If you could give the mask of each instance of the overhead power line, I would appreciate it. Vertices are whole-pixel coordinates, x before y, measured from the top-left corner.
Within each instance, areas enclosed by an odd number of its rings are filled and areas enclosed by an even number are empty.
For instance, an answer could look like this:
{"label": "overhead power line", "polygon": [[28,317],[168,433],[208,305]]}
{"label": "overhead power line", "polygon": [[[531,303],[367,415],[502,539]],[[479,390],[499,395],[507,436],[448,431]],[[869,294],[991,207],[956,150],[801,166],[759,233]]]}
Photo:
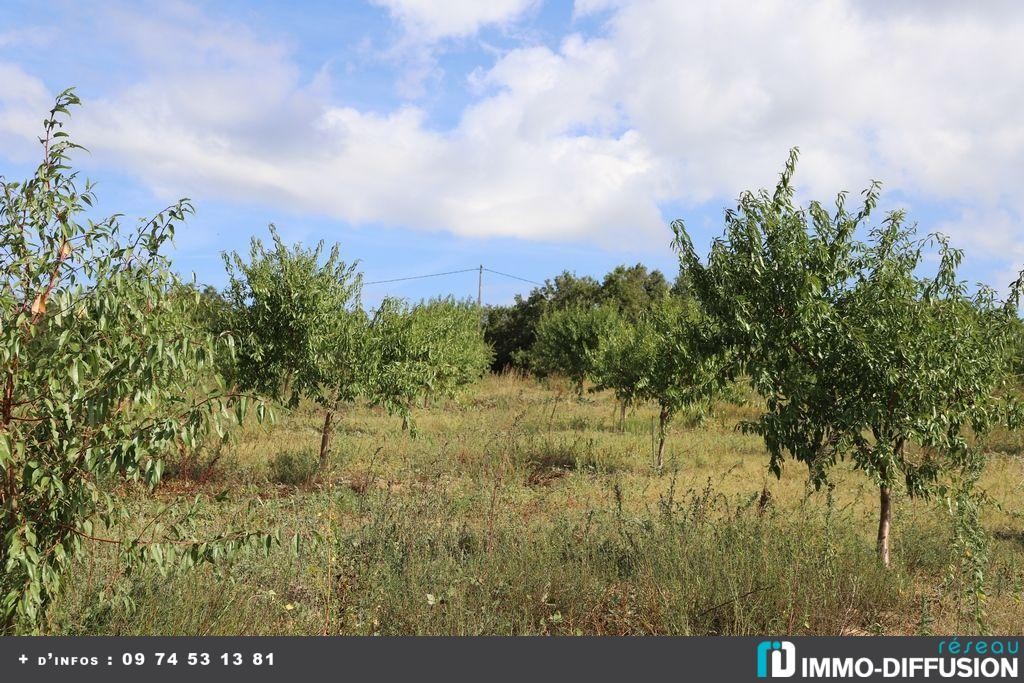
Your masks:
{"label": "overhead power line", "polygon": [[466,269],[429,274],[396,278],[376,281],[366,282],[362,283],[365,285],[369,285],[389,283],[411,280],[429,278],[455,274],[479,271],[478,268],[470,268]]}
{"label": "overhead power line", "polygon": [[525,282],[539,286],[543,286],[543,283],[526,278],[498,271],[484,267],[474,267],[465,269],[435,273],[420,275],[395,278],[375,281],[364,282],[363,285],[372,285],[390,283],[443,276],[463,273],[483,271],[509,278]]}
{"label": "overhead power line", "polygon": [[539,286],[543,286],[543,283],[535,281],[522,277],[501,272],[488,268],[484,267],[483,270],[487,272],[522,281]]}
{"label": "overhead power line", "polygon": [[387,279],[367,282],[363,283],[366,285],[373,285],[408,281],[474,272],[478,273],[477,300],[477,306],[482,308],[483,302],[483,275],[485,271],[493,274],[543,287],[542,283],[523,277],[487,268],[481,264],[477,267],[436,273]]}

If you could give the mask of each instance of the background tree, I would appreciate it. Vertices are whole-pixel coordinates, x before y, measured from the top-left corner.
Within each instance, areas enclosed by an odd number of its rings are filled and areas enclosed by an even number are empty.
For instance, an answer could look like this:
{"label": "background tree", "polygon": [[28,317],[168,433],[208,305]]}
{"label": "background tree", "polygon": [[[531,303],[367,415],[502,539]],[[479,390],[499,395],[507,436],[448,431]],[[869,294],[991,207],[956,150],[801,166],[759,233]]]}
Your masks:
{"label": "background tree", "polygon": [[191,516],[171,511],[134,527],[142,532],[117,532],[124,521],[138,522],[110,484],[127,481],[155,487],[162,477],[164,455],[180,442],[192,448],[213,432],[221,434],[235,412],[242,417],[247,403],[220,385],[214,369],[215,340],[195,322],[198,299],[187,295],[161,252],[192,207],[183,199],[133,230],[123,231],[116,218],[79,222],[82,212],[95,201],[92,187],[68,169],[70,153],[77,147],[61,129],[69,107],[79,102],[71,90],[63,92],[44,123],[44,159],[33,176],[21,182],[0,181],[0,370],[0,633],[37,629],[47,605],[60,590],[65,572],[90,541],[116,545],[124,562],[153,561],[163,570],[213,558],[255,537],[243,532],[224,532],[211,543],[191,540]]}
{"label": "background tree", "polygon": [[416,341],[418,347],[409,350],[419,355],[426,371],[423,395],[425,399],[437,395],[452,398],[461,389],[479,380],[490,365],[493,353],[482,334],[479,311],[475,304],[467,301],[459,302],[449,296],[421,302],[411,309],[411,339]]}
{"label": "background tree", "polygon": [[1014,330],[1012,343],[1015,349],[1011,351],[1012,357],[1012,373],[1014,376],[1013,380],[1018,383],[1019,389],[1021,379],[1024,379],[1024,322],[1019,318],[1013,324]]}
{"label": "background tree", "polygon": [[532,358],[530,350],[536,340],[537,326],[545,314],[570,308],[606,305],[617,310],[628,320],[636,321],[641,314],[666,296],[675,293],[659,270],[649,271],[642,263],[631,266],[618,265],[599,282],[588,276],[579,277],[566,271],[533,290],[525,297],[517,295],[512,306],[489,306],[485,308],[483,325],[485,338],[495,351],[492,370],[499,371],[512,367],[524,370],[529,369]]}
{"label": "background tree", "polygon": [[648,378],[642,366],[646,359],[643,355],[648,352],[642,330],[636,324],[649,315],[651,311],[664,305],[673,292],[663,274],[659,270],[648,271],[647,267],[639,263],[631,267],[617,266],[605,276],[601,288],[601,299],[607,305],[616,309],[619,314],[618,320],[599,347],[594,375],[595,389],[612,389],[620,403],[620,429],[624,429],[625,415],[628,408],[635,400],[641,386]]}
{"label": "background tree", "polygon": [[404,428],[414,429],[412,411],[417,399],[422,396],[434,376],[428,349],[430,340],[423,336],[424,327],[416,321],[408,304],[400,299],[388,297],[383,300],[370,318],[367,345],[368,351],[363,369],[366,378],[365,387],[365,397],[371,402],[402,418]]}
{"label": "background tree", "polygon": [[532,344],[535,337],[533,328],[525,311],[525,306],[520,304],[525,300],[518,294],[514,305],[487,305],[483,307],[481,325],[485,340],[493,350],[491,372],[500,372],[515,368],[521,369],[517,362],[520,354]]}
{"label": "background tree", "polygon": [[510,367],[528,370],[531,359],[529,352],[536,338],[536,327],[546,312],[573,307],[596,305],[600,300],[600,283],[588,276],[578,277],[567,270],[552,279],[546,280],[543,286],[535,288],[525,297],[517,294],[511,306],[490,306],[485,308],[483,324],[485,340],[495,349],[492,370],[500,371]]}
{"label": "background tree", "polygon": [[225,380],[230,381],[234,378],[236,369],[236,357],[234,351],[234,340],[231,330],[233,314],[232,304],[226,294],[209,285],[201,285],[195,282],[182,282],[175,286],[174,296],[180,296],[196,303],[189,309],[193,311],[193,323],[217,339],[217,360],[216,364],[218,371]]}
{"label": "background tree", "polygon": [[[673,224],[682,265],[695,295],[722,327],[725,341],[740,353],[754,385],[766,401],[766,412],[750,428],[763,436],[771,456],[770,470],[780,476],[785,452],[806,464],[815,486],[826,484],[831,466],[848,457],[879,486],[878,550],[883,563],[889,564],[892,493],[900,484],[910,497],[948,491],[941,475],[952,470],[969,482],[983,462],[968,436],[984,434],[1001,415],[996,397],[1011,362],[1021,280],[1012,286],[1010,295],[1003,303],[985,286],[970,294],[955,272],[962,256],[940,236],[917,241],[900,211],[891,212],[863,243],[857,238],[878,200],[878,184],[865,191],[863,208],[852,214],[845,207],[845,194],[840,194],[832,214],[815,201],[805,209],[793,205],[792,179],[797,156],[794,150],[774,192],[743,193],[736,210],[727,211],[724,235],[713,242],[706,266],[699,259],[681,221]],[[918,276],[929,247],[936,246],[940,264],[934,278]]]}
{"label": "background tree", "polygon": [[658,442],[654,466],[662,469],[667,427],[676,414],[684,408],[706,410],[712,400],[722,392],[732,377],[731,353],[717,344],[717,337],[712,331],[712,323],[691,303],[666,298],[635,325],[633,359],[639,365],[640,381],[636,383],[635,398],[652,402],[659,407],[658,428]]}
{"label": "background tree", "polygon": [[403,427],[414,429],[413,410],[416,403],[431,396],[453,397],[464,387],[478,380],[487,369],[491,358],[491,349],[484,341],[480,330],[479,311],[475,303],[459,302],[449,298],[436,299],[411,306],[401,299],[385,298],[372,316],[369,325],[366,360],[364,364],[366,399],[403,418]]}
{"label": "background tree", "polygon": [[531,367],[538,375],[561,374],[570,380],[578,394],[582,394],[585,380],[593,375],[596,369],[597,353],[602,340],[606,339],[617,324],[618,314],[611,306],[579,306],[550,312],[541,319],[537,327],[536,340],[531,350]]}
{"label": "background tree", "polygon": [[362,392],[364,356],[366,352],[366,316],[358,307],[362,276],[355,271],[356,263],[348,264],[341,259],[338,245],[334,245],[325,257],[323,241],[310,250],[297,244],[292,247],[285,246],[272,224],[270,228],[272,243],[268,249],[258,238],[252,238],[248,263],[235,252],[223,255],[229,278],[228,297],[231,303],[231,328],[237,340],[237,380],[242,386],[296,406],[301,398],[312,400],[322,407],[324,416],[319,453],[321,467],[328,463],[333,418],[340,406],[356,399]]}
{"label": "background tree", "polygon": [[637,401],[648,374],[646,366],[651,356],[649,345],[649,337],[643,333],[641,326],[621,318],[617,318],[616,323],[608,332],[606,338],[601,341],[597,350],[594,374],[595,390],[612,390],[619,404],[619,422],[620,430],[624,430],[626,411]]}
{"label": "background tree", "polygon": [[639,263],[629,267],[622,265],[616,267],[605,276],[601,285],[600,297],[601,301],[618,309],[625,319],[636,322],[646,311],[659,304],[670,292],[670,287],[664,275],[658,270],[649,271],[645,265]]}

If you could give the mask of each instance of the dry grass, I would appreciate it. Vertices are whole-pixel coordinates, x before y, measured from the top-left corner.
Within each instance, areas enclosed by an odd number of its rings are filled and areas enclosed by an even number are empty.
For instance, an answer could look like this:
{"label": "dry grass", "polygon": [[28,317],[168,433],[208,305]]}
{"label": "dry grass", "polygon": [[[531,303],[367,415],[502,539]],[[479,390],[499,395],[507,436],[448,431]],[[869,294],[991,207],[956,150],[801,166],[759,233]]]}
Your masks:
{"label": "dry grass", "polygon": [[[133,611],[100,602],[96,596],[114,567],[98,548],[49,615],[52,633],[252,634],[415,633],[493,634],[516,633],[948,633],[978,630],[965,610],[948,545],[949,519],[936,502],[896,499],[892,571],[880,571],[873,557],[876,490],[861,474],[848,469],[838,472],[832,493],[807,490],[802,467],[788,464],[780,481],[768,476],[761,440],[737,431],[737,421],[757,415],[757,405],[719,404],[702,424],[681,417],[671,430],[663,473],[652,469],[654,410],[633,410],[620,432],[614,401],[607,395],[572,396],[566,388],[511,376],[489,377],[457,402],[439,403],[417,414],[417,438],[402,430],[399,420],[374,409],[354,408],[340,418],[329,469],[301,487],[273,484],[270,464],[280,454],[318,445],[320,416],[307,405],[268,428],[250,424],[207,470],[198,472],[195,456],[160,493],[164,497],[202,496],[213,523],[237,515],[249,500],[262,501],[246,514],[247,523],[300,538],[297,554],[282,546],[269,555],[247,554],[219,573],[206,569],[182,577],[136,576],[120,585],[138,606]],[[992,540],[986,625],[993,632],[1024,635],[1024,473],[1019,434],[999,433],[989,440],[993,451],[982,485],[994,502],[984,515]],[[212,500],[227,487],[228,501]]]}

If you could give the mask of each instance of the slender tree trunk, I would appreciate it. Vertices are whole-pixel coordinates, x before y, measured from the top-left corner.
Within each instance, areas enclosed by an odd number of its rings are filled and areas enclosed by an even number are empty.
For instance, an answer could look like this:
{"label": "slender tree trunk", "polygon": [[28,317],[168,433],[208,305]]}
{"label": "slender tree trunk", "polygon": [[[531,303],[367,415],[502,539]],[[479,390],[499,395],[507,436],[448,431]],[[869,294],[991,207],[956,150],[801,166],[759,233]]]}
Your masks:
{"label": "slender tree trunk", "polygon": [[659,417],[659,438],[656,461],[656,468],[660,471],[663,467],[663,455],[665,442],[666,428],[669,412],[663,407],[660,412]]}
{"label": "slender tree trunk", "polygon": [[877,543],[878,554],[883,565],[887,568],[890,566],[890,548],[889,541],[890,537],[891,515],[891,492],[889,486],[883,484],[880,488],[880,510]]}
{"label": "slender tree trunk", "polygon": [[325,469],[328,463],[328,460],[334,408],[330,408],[325,411],[325,417],[322,431],[319,458],[319,465],[321,470]]}
{"label": "slender tree trunk", "polygon": [[[881,482],[879,500],[879,521],[877,541],[877,552],[884,567],[888,568],[890,564],[891,499],[890,478],[890,467],[887,463],[879,471]],[[898,436],[893,445],[898,462],[903,462],[906,436]],[[880,430],[873,430],[876,438],[879,438]]]}
{"label": "slender tree trunk", "polygon": [[[12,457],[4,468],[3,489],[0,493],[5,516],[4,523],[8,521],[8,517],[13,518],[13,513],[16,508],[16,502],[17,460]],[[13,419],[14,399],[14,378],[13,371],[8,371],[4,386],[2,402],[0,406],[0,429],[4,432],[8,432]],[[5,523],[4,531],[7,528]]]}
{"label": "slender tree trunk", "polygon": [[553,403],[551,412],[549,416],[548,425],[548,433],[552,432],[553,422],[558,403],[562,396],[562,392],[559,390],[556,394]]}
{"label": "slender tree trunk", "polygon": [[[18,474],[18,460],[12,450],[11,459],[2,467],[3,478],[0,482],[0,529],[4,533],[14,525],[18,506],[18,492],[17,488]],[[9,370],[4,385],[2,401],[0,405],[0,432],[8,433],[13,419],[14,399],[14,372]],[[12,632],[14,624],[14,617],[12,613],[5,617],[0,616],[0,635],[6,635]],[[0,543],[0,566],[6,566],[8,559],[8,543]]]}
{"label": "slender tree trunk", "polygon": [[621,404],[620,415],[620,432],[625,432],[624,426],[627,408],[627,402],[623,400]]}

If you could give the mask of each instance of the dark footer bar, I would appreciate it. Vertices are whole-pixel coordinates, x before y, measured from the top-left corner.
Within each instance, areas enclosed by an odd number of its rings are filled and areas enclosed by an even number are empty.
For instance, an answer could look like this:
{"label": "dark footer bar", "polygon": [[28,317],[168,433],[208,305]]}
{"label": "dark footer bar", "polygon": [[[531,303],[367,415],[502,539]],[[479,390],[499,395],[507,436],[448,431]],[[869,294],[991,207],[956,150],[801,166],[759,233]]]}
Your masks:
{"label": "dark footer bar", "polygon": [[374,681],[436,680],[448,683],[492,681],[630,681],[887,680],[1017,680],[1024,674],[1018,637],[823,637],[765,638],[743,637],[703,638],[661,637],[631,638],[474,638],[162,637],[144,638],[0,637],[0,681],[64,682],[177,681],[306,681],[327,677],[331,680]]}

